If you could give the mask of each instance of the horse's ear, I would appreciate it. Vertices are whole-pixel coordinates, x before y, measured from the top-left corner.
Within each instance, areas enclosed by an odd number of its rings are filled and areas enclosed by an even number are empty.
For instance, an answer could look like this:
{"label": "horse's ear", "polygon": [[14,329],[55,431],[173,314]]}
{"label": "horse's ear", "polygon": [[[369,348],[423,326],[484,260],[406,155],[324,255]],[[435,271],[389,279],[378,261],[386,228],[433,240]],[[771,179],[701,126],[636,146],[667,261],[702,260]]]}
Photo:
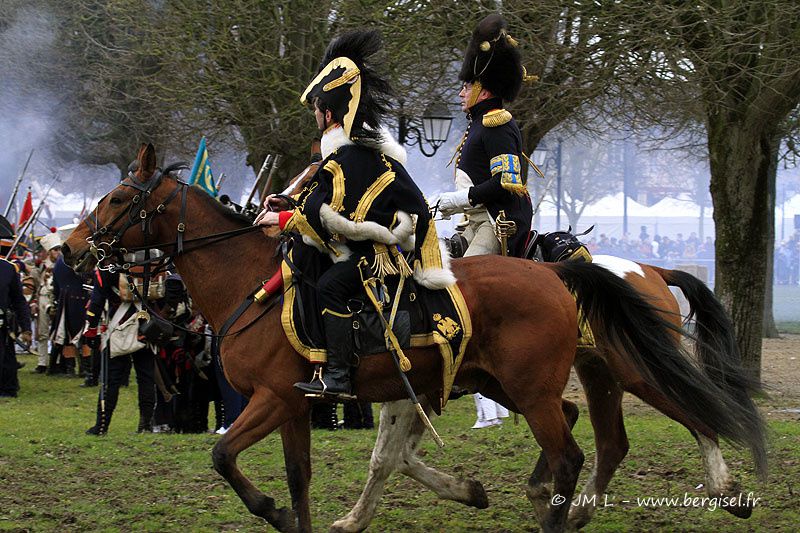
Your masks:
{"label": "horse's ear", "polygon": [[151,176],[155,173],[157,165],[155,150],[154,146],[150,143],[149,143],[141,149],[139,158],[140,166],[140,174],[142,177],[147,176]]}

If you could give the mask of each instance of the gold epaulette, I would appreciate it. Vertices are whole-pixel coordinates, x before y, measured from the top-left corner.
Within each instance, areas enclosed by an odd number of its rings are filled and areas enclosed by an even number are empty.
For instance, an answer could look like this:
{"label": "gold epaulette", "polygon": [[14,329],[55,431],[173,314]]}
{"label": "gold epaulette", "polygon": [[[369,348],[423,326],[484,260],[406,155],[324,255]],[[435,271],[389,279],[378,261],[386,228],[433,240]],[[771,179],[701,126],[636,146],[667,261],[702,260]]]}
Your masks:
{"label": "gold epaulette", "polygon": [[506,124],[513,118],[510,112],[504,109],[496,109],[490,111],[483,115],[482,122],[483,126],[488,127],[497,127]]}

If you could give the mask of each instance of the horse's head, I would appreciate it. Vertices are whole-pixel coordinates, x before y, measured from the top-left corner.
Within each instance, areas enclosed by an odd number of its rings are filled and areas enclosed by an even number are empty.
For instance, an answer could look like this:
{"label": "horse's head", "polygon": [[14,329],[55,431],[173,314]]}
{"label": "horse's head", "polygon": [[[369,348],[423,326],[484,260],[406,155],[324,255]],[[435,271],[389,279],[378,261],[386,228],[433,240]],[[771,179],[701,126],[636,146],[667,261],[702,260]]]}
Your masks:
{"label": "horse's head", "polygon": [[[116,259],[121,260],[120,256],[131,249],[144,247],[153,231],[153,220],[156,215],[166,212],[168,205],[176,196],[181,184],[173,179],[165,179],[166,174],[157,168],[155,150],[152,144],[142,145],[138,153],[136,169],[100,200],[97,206],[73,231],[61,248],[65,262],[77,271],[89,271],[100,261]],[[169,207],[176,209],[175,203]]]}

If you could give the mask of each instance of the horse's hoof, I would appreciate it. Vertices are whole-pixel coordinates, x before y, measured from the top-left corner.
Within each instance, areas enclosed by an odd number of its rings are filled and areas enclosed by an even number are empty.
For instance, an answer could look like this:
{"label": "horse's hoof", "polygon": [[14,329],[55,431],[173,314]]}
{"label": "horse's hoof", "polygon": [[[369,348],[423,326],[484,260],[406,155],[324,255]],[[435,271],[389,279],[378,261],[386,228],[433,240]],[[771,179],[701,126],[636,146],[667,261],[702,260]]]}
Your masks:
{"label": "horse's hoof", "polygon": [[296,514],[294,510],[284,507],[276,510],[276,519],[270,523],[279,531],[283,533],[295,533],[299,531],[299,522]]}
{"label": "horse's hoof", "polygon": [[751,504],[747,503],[748,504],[737,505],[723,506],[722,508],[731,514],[739,518],[746,519],[750,517],[754,508]]}
{"label": "horse's hoof", "polygon": [[365,530],[367,527],[360,528],[352,524],[352,520],[348,520],[346,517],[342,519],[338,520],[333,524],[329,530],[329,533],[357,533]]}
{"label": "horse's hoof", "polygon": [[543,524],[549,514],[550,509],[551,491],[545,484],[538,484],[536,485],[530,485],[526,486],[526,496],[533,505],[534,511],[539,524]]}
{"label": "horse's hoof", "polygon": [[488,497],[484,488],[481,482],[474,480],[468,480],[469,488],[469,499],[465,503],[466,505],[474,507],[478,509],[485,509],[489,507]]}

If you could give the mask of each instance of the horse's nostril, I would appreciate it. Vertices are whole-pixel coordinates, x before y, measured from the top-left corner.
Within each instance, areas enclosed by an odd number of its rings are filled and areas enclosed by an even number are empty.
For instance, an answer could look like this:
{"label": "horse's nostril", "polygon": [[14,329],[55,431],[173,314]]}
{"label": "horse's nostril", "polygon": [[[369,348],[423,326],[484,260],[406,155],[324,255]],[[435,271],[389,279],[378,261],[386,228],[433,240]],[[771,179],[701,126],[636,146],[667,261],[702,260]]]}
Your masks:
{"label": "horse's nostril", "polygon": [[65,243],[63,243],[61,248],[62,254],[65,261],[66,263],[70,257],[70,251],[69,246]]}

